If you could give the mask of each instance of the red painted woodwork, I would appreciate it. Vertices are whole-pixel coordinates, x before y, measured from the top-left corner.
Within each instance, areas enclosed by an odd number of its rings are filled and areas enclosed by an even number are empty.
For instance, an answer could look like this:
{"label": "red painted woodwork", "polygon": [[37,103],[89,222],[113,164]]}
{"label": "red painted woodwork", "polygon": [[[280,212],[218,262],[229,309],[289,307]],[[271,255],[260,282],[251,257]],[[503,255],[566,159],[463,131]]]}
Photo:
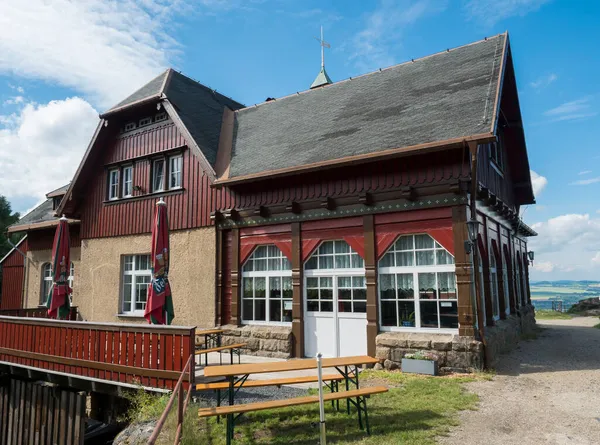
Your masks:
{"label": "red painted woodwork", "polygon": [[304,262],[309,258],[320,243],[322,239],[316,238],[312,238],[314,239],[303,239],[302,242],[302,261]]}
{"label": "red painted woodwork", "polygon": [[268,245],[273,244],[277,246],[287,258],[291,261],[291,233],[276,233],[272,234],[255,235],[240,237],[240,264],[243,264],[249,258],[256,247],[260,245]]}
{"label": "red painted woodwork", "polygon": [[[47,229],[28,231],[28,240],[29,250],[33,251],[46,250],[51,250],[53,246],[53,243],[56,227]],[[70,236],[70,248],[76,248],[81,246],[80,229],[78,224],[72,224],[69,226]]]}
{"label": "red painted woodwork", "polygon": [[[156,327],[144,325],[98,324],[83,322],[36,319],[34,324],[31,319],[12,317],[0,317],[0,347],[15,351],[53,356],[66,359],[64,363],[35,358],[35,366],[53,371],[66,372],[94,378],[125,382],[172,389],[179,377],[161,379],[145,376],[143,372],[136,369],[178,371],[182,370],[193,351],[195,338],[195,329],[176,327]],[[77,363],[69,364],[68,359],[86,360],[98,363],[124,365],[132,368],[124,371],[100,370]],[[0,348],[0,361],[15,363],[30,366],[34,365],[34,359],[17,357]]]}
{"label": "red painted woodwork", "polygon": [[383,163],[367,163],[355,166],[280,178],[254,183],[245,184],[236,188],[231,204],[216,207],[217,211],[232,207],[239,208],[257,208],[262,205],[267,206],[289,203],[293,201],[321,200],[327,197],[334,198],[353,196],[366,192],[379,192],[396,190],[404,186],[426,186],[469,178],[469,166],[462,161],[463,152],[459,149],[439,153],[434,156],[426,155],[387,160]]}
{"label": "red painted woodwork", "polygon": [[231,229],[223,232],[223,242],[224,246],[223,250],[222,281],[221,324],[225,325],[229,323],[231,318],[231,307],[232,295],[231,280],[232,266],[231,262],[233,251],[233,238]]}
{"label": "red painted woodwork", "polygon": [[[18,251],[13,250],[4,260],[0,266],[2,269],[2,287],[0,295],[0,310],[16,309],[20,309],[22,306],[23,282],[24,276],[24,258]],[[26,253],[28,249],[28,239],[26,239],[17,247],[21,252]]]}
{"label": "red painted woodwork", "polygon": [[400,235],[425,233],[430,235],[441,245],[454,256],[454,241],[451,217],[450,218],[437,219],[418,221],[411,221],[376,225],[376,251],[377,259],[381,258]]}
{"label": "red painted woodwork", "polygon": [[[120,136],[107,147],[86,190],[85,199],[81,200],[77,211],[81,219],[81,239],[151,233],[153,209],[159,195],[149,194],[150,184],[151,154],[156,154],[188,145],[173,123],[169,123],[159,127],[151,127],[146,131],[127,136]],[[215,208],[231,208],[232,204],[229,193],[226,189],[218,190],[210,187],[210,179],[204,171],[197,157],[187,147],[183,152],[183,167],[182,190],[163,194],[168,207],[169,222],[171,230],[188,229],[213,225],[210,215]],[[106,165],[119,162],[133,163],[133,184],[142,187],[142,191],[134,191],[134,198],[107,203],[107,174]]]}
{"label": "red painted woodwork", "polygon": [[[512,181],[509,167],[505,166],[503,171],[494,165],[490,159],[488,143],[479,147],[477,173],[478,182],[492,193],[499,199],[513,209],[515,209],[515,199],[512,185]],[[502,149],[499,143],[499,149]],[[506,151],[504,155],[506,159]]]}

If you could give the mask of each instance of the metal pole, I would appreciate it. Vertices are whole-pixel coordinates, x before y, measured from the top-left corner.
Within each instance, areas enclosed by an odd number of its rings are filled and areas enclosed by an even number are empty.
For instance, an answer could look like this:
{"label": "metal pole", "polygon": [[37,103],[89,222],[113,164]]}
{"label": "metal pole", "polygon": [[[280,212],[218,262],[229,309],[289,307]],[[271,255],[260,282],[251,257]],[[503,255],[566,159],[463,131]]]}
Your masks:
{"label": "metal pole", "polygon": [[326,445],[326,428],[324,408],[323,386],[322,373],[322,354],[318,352],[317,357],[318,381],[319,398],[320,420],[320,445]]}

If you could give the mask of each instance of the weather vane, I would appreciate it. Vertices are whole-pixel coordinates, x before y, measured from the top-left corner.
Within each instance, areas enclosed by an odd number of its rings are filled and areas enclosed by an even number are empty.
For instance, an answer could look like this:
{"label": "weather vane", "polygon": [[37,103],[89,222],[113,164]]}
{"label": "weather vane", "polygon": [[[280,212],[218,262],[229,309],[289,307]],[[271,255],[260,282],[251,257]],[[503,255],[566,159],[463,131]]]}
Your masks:
{"label": "weather vane", "polygon": [[320,27],[321,34],[320,38],[316,37],[314,38],[320,43],[321,49],[321,66],[323,69],[324,65],[324,49],[327,48],[331,48],[331,46],[328,42],[324,41],[323,32],[323,26]]}

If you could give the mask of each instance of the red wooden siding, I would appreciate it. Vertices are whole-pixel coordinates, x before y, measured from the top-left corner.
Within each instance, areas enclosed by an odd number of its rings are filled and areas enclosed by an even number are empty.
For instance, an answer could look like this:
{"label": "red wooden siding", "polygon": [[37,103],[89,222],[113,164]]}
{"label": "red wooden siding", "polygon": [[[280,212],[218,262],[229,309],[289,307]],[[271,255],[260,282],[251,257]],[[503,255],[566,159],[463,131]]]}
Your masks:
{"label": "red wooden siding", "polygon": [[[22,255],[15,250],[8,256],[0,266],[2,269],[2,287],[0,297],[0,309],[4,310],[9,309],[20,309],[22,302],[23,283],[24,273],[24,259]],[[28,238],[17,247],[21,252],[26,253],[28,248]]]}
{"label": "red wooden siding", "polygon": [[504,171],[499,174],[499,169],[495,168],[490,160],[488,143],[479,147],[478,162],[478,182],[485,187],[499,199],[512,208],[514,208],[515,203],[514,194],[511,184],[512,184],[508,162],[505,161]]}
{"label": "red wooden siding", "polygon": [[262,205],[266,206],[287,203],[293,201],[318,200],[327,197],[339,197],[355,195],[364,192],[377,192],[397,189],[403,186],[424,186],[447,182],[469,177],[469,166],[461,159],[462,151],[456,150],[433,155],[418,156],[395,159],[383,162],[366,164],[342,169],[330,170],[271,180],[263,183],[249,184],[237,188],[233,203],[229,203],[227,198],[217,204],[216,209],[225,209],[233,206],[237,208],[256,208]]}
{"label": "red wooden siding", "polygon": [[[28,241],[29,250],[33,251],[44,250],[52,250],[55,233],[55,228],[48,229],[29,231],[27,243]],[[81,247],[81,242],[79,225],[69,225],[70,237],[70,248]]]}
{"label": "red wooden siding", "polygon": [[[167,124],[128,136],[120,137],[108,148],[102,162],[104,166],[113,163],[133,161],[133,184],[141,186],[142,191],[134,191],[134,199],[129,199],[107,203],[107,176],[106,169],[99,166],[89,186],[85,199],[80,206],[82,239],[150,233],[155,202],[159,199],[157,194],[149,195],[151,158],[145,156],[167,151],[174,148],[186,146],[186,142],[173,123]],[[213,225],[210,214],[217,206],[230,207],[231,203],[226,190],[217,190],[210,187],[210,179],[203,170],[196,156],[186,148],[183,152],[183,190],[179,192],[166,192],[164,199],[168,205],[170,230],[187,229]]]}

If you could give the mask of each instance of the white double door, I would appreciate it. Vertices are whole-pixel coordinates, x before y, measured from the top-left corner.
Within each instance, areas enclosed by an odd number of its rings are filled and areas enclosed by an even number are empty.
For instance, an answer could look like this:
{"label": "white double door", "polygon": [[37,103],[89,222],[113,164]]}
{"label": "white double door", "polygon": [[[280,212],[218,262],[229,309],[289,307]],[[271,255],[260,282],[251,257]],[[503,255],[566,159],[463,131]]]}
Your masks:
{"label": "white double door", "polygon": [[304,285],[304,296],[305,356],[314,357],[320,352],[325,357],[335,357],[359,355],[367,355],[366,286],[364,270],[330,273],[315,270],[305,272]]}

